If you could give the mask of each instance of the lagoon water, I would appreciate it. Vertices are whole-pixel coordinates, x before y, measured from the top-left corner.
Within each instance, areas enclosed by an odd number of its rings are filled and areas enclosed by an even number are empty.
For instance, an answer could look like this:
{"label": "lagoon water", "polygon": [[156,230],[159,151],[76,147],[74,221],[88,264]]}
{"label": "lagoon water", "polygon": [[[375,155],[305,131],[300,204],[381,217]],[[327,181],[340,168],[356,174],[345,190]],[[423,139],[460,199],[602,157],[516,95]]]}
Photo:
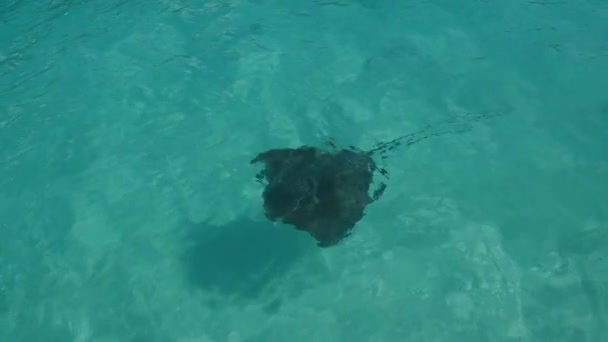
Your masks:
{"label": "lagoon water", "polygon": [[[2,0],[0,10],[0,341],[250,342],[297,341],[421,341],[608,342],[608,19],[608,2],[601,0],[470,0],[312,0],[145,0]],[[365,148],[466,113],[500,115],[470,125],[458,134],[436,136],[397,150],[382,164],[391,174],[384,197],[371,205],[351,236],[335,247],[320,249],[306,233],[266,220],[251,158],[267,148],[321,145],[331,136],[341,145]]]}

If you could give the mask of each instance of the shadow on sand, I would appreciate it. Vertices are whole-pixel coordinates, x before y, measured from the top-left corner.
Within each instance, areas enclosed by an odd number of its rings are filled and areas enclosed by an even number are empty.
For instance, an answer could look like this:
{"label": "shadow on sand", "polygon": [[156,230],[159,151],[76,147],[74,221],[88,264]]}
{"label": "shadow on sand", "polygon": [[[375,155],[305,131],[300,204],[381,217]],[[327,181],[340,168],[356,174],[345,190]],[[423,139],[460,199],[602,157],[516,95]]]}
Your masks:
{"label": "shadow on sand", "polygon": [[291,267],[307,255],[314,253],[314,241],[300,232],[270,223],[243,219],[220,226],[209,225],[205,223],[189,224],[186,228],[186,246],[182,259],[188,281],[194,288],[202,290],[211,305],[221,302],[238,303],[242,304],[250,302],[270,299],[269,306],[275,307],[280,305],[280,300],[286,289],[281,288],[279,293],[278,286],[288,277]]}

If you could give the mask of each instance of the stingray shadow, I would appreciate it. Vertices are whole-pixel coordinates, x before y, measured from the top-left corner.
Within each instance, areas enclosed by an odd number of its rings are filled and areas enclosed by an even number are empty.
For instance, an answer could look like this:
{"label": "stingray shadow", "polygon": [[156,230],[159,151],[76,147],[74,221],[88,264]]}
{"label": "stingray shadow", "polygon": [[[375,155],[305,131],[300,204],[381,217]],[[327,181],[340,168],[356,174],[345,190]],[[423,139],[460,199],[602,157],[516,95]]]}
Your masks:
{"label": "stingray shadow", "polygon": [[188,225],[186,234],[187,244],[182,258],[187,280],[194,288],[202,290],[212,305],[216,300],[235,302],[251,302],[267,295],[273,298],[277,291],[277,284],[286,277],[291,267],[305,255],[305,251],[315,246],[294,231],[265,222],[242,219],[220,226],[216,226],[203,223]]}

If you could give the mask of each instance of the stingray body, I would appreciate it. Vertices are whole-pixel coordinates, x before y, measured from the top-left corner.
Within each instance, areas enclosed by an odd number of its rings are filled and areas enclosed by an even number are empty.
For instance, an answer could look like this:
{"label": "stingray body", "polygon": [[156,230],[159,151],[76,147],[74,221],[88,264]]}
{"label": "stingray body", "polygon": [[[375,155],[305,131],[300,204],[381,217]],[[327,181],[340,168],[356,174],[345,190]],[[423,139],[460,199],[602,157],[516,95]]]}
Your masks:
{"label": "stingray body", "polygon": [[256,177],[261,181],[265,181],[266,185],[263,194],[265,214],[267,218],[273,221],[279,220],[309,233],[318,241],[318,245],[324,247],[334,245],[344,238],[364,215],[365,207],[378,198],[379,194],[371,197],[369,193],[373,178],[373,174],[378,168],[369,154],[355,150],[343,149],[336,151],[325,151],[315,147],[304,146],[297,148],[271,149],[253,158],[252,163],[264,163],[264,168]]}
{"label": "stingray body", "polygon": [[386,187],[386,183],[379,183],[374,192],[370,195],[374,177],[376,172],[388,178],[388,173],[384,168],[379,168],[373,159],[373,155],[380,155],[382,159],[386,159],[389,153],[401,146],[409,146],[426,139],[442,135],[462,133],[471,129],[471,123],[498,115],[474,115],[466,114],[422,129],[417,132],[378,144],[369,150],[363,151],[352,146],[348,149],[338,148],[332,139],[328,142],[332,149],[327,150],[315,147],[303,146],[296,148],[271,149],[257,155],[250,163],[254,164],[263,163],[263,169],[255,176],[265,187],[263,193],[265,216],[272,221],[280,221],[312,235],[321,247],[333,246],[345,238],[363,217],[367,206],[380,198]]}

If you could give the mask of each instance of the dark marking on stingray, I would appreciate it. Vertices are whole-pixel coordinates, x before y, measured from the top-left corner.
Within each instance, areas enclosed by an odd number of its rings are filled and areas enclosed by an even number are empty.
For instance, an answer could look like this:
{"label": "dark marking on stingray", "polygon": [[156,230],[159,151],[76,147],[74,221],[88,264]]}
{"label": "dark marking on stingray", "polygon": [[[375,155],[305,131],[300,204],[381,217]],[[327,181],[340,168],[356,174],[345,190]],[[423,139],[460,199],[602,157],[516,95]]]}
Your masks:
{"label": "dark marking on stingray", "polygon": [[270,149],[257,155],[251,162],[252,164],[263,163],[263,168],[256,176],[257,181],[266,185],[263,194],[265,216],[272,221],[280,221],[312,235],[321,247],[328,247],[336,244],[349,235],[356,224],[363,218],[366,207],[373,202],[379,200],[388,185],[380,182],[370,197],[369,191],[373,186],[375,172],[388,179],[389,174],[386,169],[378,167],[373,157],[378,154],[382,160],[388,159],[389,153],[402,146],[409,146],[432,137],[461,133],[471,130],[473,123],[501,115],[501,114],[464,114],[433,125],[429,125],[418,131],[378,144],[369,150],[361,150],[352,145],[341,149],[331,137],[327,143],[331,150],[327,151],[316,147],[306,146],[291,148]]}

